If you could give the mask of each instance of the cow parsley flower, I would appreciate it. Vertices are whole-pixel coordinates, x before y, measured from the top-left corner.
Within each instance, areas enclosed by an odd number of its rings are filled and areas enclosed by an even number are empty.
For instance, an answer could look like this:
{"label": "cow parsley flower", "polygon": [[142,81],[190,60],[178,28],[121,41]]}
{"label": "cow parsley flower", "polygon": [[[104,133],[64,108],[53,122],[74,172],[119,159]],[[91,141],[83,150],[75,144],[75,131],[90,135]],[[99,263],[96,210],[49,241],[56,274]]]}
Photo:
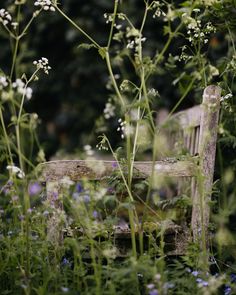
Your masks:
{"label": "cow parsley flower", "polygon": [[8,170],[13,174],[17,176],[18,178],[23,179],[25,177],[25,173],[18,167],[14,165],[9,165],[5,168]]}
{"label": "cow parsley flower", "polygon": [[11,23],[12,18],[8,11],[7,11],[4,9],[0,9],[0,22],[4,24],[2,25],[6,25],[5,26],[9,24],[10,21]]}
{"label": "cow parsley flower", "polygon": [[4,76],[0,76],[0,90],[1,90],[6,87],[8,86],[8,82],[6,77]]}
{"label": "cow parsley flower", "polygon": [[17,80],[16,78],[16,81],[12,83],[12,87],[15,88],[16,88],[17,92],[21,94],[21,95],[25,95],[25,96],[29,101],[32,97],[33,90],[31,89],[33,88],[28,87],[27,88],[25,82],[18,78]]}
{"label": "cow parsley flower", "polygon": [[34,5],[42,8],[43,10],[48,11],[48,10],[54,12],[55,12],[55,7],[53,5],[51,0],[39,0],[35,1]]}
{"label": "cow parsley flower", "polygon": [[85,145],[84,148],[84,150],[87,156],[93,156],[94,155],[94,151],[93,151],[91,146],[89,145]]}
{"label": "cow parsley flower", "polygon": [[43,69],[43,70],[45,74],[49,74],[49,71],[51,68],[49,65],[48,59],[44,57],[42,57],[42,58],[33,62],[33,63],[37,68],[38,69]]}
{"label": "cow parsley flower", "polygon": [[115,109],[115,106],[109,101],[108,101],[105,106],[105,108],[103,112],[104,112],[104,115],[105,119],[110,119],[110,118],[115,116],[115,111],[114,113]]}

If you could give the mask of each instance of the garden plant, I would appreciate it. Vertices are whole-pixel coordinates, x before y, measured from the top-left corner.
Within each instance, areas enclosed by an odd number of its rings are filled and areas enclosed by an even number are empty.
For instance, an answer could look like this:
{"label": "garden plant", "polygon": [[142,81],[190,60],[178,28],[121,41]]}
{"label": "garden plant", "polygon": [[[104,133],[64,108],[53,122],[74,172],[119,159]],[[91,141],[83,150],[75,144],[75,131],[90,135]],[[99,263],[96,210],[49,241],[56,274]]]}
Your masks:
{"label": "garden plant", "polygon": [[[232,0],[159,1],[143,0],[125,0],[100,1],[105,14],[91,20],[94,25],[103,18],[104,35],[97,37],[89,26],[89,22],[80,22],[80,9],[73,10],[74,1],[40,0],[4,0],[0,8],[0,40],[1,44],[0,61],[0,251],[0,294],[129,294],[226,294],[236,294],[235,214],[236,210],[235,165],[234,151],[236,146],[235,85],[234,79],[236,70],[235,29],[236,2]],[[57,77],[50,62],[60,49],[55,44],[50,56],[36,55],[37,50],[30,50],[31,39],[37,38],[37,32],[47,24],[47,33],[57,20],[66,24],[68,40],[74,36],[82,36],[83,42],[76,44],[75,54],[85,57],[91,53],[104,72],[104,86],[107,96],[103,102],[103,110],[96,116],[92,134],[80,139],[83,144],[76,149],[76,158],[90,161],[95,159],[109,159],[113,161],[114,169],[110,176],[98,181],[84,178],[75,183],[65,175],[59,192],[51,188],[53,194],[48,199],[45,182],[42,182],[40,165],[48,159],[47,146],[41,139],[40,129],[44,123],[39,116],[33,102],[38,93],[48,92],[63,82],[56,79],[52,81],[50,77]],[[212,194],[209,244],[200,229],[200,241],[189,240],[187,247],[182,255],[168,255],[164,230],[173,224],[189,225],[189,211],[193,208],[187,186],[183,195],[165,199],[166,188],[174,185],[171,180],[161,179],[155,171],[155,160],[168,156],[171,161],[172,152],[168,148],[158,123],[159,113],[169,107],[169,114],[164,118],[164,122],[177,110],[201,103],[203,89],[212,84],[220,86],[222,91],[215,175]],[[149,159],[153,162],[152,173],[147,180],[135,180],[135,160]],[[114,228],[130,233],[126,241],[120,241],[114,233]],[[102,160],[99,165],[91,168],[98,172],[104,169]],[[92,10],[97,8],[89,0],[86,4]],[[182,149],[179,158],[188,156]],[[47,102],[42,106],[47,111]],[[96,104],[89,107],[96,110]],[[78,117],[84,115],[82,110]],[[86,64],[84,70],[91,65]]]}

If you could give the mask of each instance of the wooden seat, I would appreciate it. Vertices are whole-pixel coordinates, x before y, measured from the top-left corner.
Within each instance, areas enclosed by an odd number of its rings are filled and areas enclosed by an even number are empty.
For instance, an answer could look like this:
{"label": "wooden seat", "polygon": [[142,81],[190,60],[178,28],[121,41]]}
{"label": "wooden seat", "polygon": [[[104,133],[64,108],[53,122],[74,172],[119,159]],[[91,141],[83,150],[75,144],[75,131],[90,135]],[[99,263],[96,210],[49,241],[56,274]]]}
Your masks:
{"label": "wooden seat", "polygon": [[[191,190],[192,208],[190,234],[194,241],[205,241],[205,245],[200,246],[207,247],[208,236],[209,216],[210,212],[209,203],[211,197],[214,169],[218,122],[220,107],[220,101],[221,89],[217,86],[208,86],[204,91],[202,104],[174,114],[163,124],[162,129],[168,141],[169,146],[172,151],[177,153],[176,158],[170,158],[161,160],[154,163],[150,161],[138,161],[134,163],[134,178],[139,179],[147,178],[152,174],[154,166],[155,172],[154,177],[165,176],[191,179]],[[66,176],[71,180],[77,182],[84,178],[91,180],[98,180],[105,177],[108,177],[118,169],[114,161],[107,161],[95,160],[91,161],[75,160],[61,160],[57,161],[52,161],[40,164],[41,179],[46,182],[47,192],[47,197],[52,200],[52,195],[55,191],[60,190],[60,182]],[[183,248],[182,244],[179,251],[175,251],[180,253]],[[184,151],[184,156],[178,151]],[[60,208],[60,203],[54,205]],[[55,223],[50,225],[55,228]],[[181,190],[181,179],[179,182]],[[189,240],[184,236],[185,241]],[[180,239],[183,239],[183,234]]]}

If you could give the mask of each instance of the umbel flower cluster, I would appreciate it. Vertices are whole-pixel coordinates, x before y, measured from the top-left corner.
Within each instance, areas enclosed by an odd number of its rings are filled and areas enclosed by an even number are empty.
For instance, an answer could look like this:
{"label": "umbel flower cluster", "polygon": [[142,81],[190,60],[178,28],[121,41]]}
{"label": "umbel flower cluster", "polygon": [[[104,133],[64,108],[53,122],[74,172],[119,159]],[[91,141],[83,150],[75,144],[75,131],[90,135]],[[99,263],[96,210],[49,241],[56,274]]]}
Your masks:
{"label": "umbel flower cluster", "polygon": [[12,82],[12,87],[16,89],[19,94],[24,95],[25,95],[25,96],[29,101],[32,97],[32,95],[33,91],[32,88],[28,87],[27,88],[25,82],[18,78],[13,84]]}
{"label": "umbel flower cluster", "polygon": [[2,8],[1,10],[0,8],[0,23],[1,23],[5,26],[9,25],[10,23],[14,30],[15,29],[16,29],[18,25],[18,23],[17,22],[13,22],[12,19],[12,17],[9,12]]}
{"label": "umbel flower cluster", "polygon": [[6,87],[8,86],[8,82],[6,77],[4,76],[0,76],[0,90],[1,90]]}
{"label": "umbel flower cluster", "polygon": [[49,74],[49,70],[52,68],[48,65],[48,59],[44,57],[42,57],[42,58],[38,60],[33,62],[34,65],[36,65],[37,69],[43,69],[44,73]]}
{"label": "umbel flower cluster", "polygon": [[55,11],[55,7],[53,5],[51,0],[39,0],[35,1],[34,5],[40,7],[44,10],[47,11],[49,10],[54,12]]}

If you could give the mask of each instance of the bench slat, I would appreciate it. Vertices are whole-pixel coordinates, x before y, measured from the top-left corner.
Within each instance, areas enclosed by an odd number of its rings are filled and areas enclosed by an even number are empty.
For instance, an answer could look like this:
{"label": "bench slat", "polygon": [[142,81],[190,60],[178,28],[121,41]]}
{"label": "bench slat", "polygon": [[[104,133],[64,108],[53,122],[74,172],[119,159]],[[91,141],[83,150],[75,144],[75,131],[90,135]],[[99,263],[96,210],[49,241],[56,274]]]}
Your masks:
{"label": "bench slat", "polygon": [[[84,178],[92,180],[102,179],[100,178],[104,177],[111,176],[111,174],[119,171],[117,163],[114,161],[90,160],[62,160],[58,161],[52,161],[43,163],[39,165],[39,167],[41,174],[41,181],[58,181],[66,176],[74,181],[78,181]],[[190,177],[196,175],[197,168],[196,157],[195,160],[181,160],[181,161],[172,159],[168,161],[156,161],[153,166],[153,161],[139,161],[134,163],[134,178],[139,179],[145,178],[151,175],[154,165],[155,172],[158,176],[160,174],[162,175],[178,177]]]}

